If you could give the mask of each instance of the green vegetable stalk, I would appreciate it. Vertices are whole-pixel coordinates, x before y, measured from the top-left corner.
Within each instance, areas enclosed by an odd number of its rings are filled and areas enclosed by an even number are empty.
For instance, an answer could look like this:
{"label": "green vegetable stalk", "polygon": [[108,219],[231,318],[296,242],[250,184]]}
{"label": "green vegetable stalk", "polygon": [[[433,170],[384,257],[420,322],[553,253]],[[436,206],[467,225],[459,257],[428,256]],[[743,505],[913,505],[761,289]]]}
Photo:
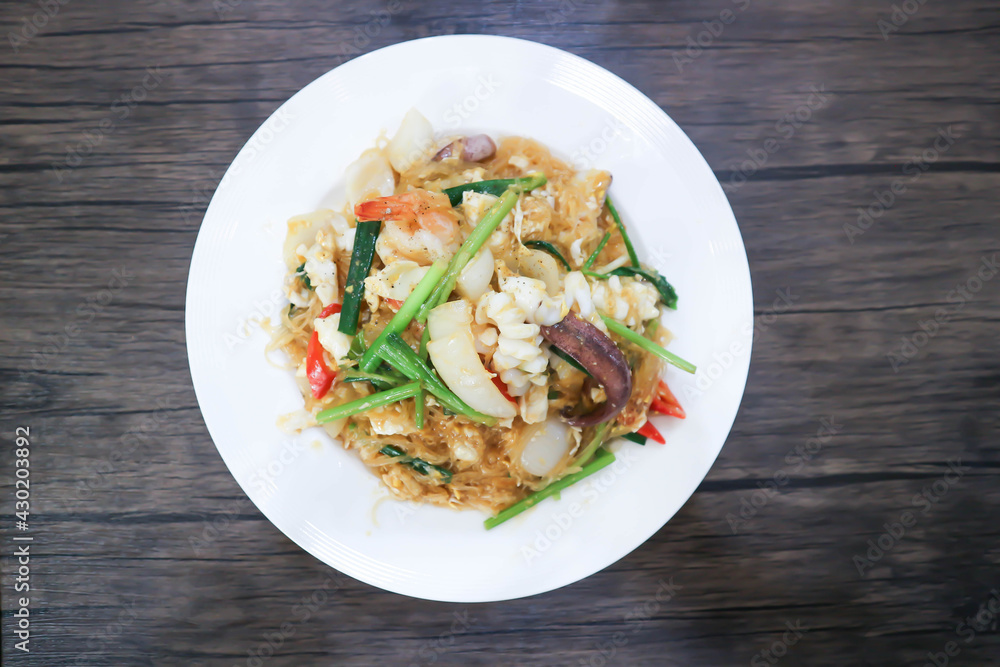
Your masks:
{"label": "green vegetable stalk", "polygon": [[321,424],[357,414],[413,397],[420,391],[420,382],[413,382],[396,388],[372,394],[366,397],[324,410],[317,414],[316,421]]}
{"label": "green vegetable stalk", "polygon": [[364,354],[359,365],[364,370],[370,372],[376,369],[381,362],[379,355],[383,346],[390,335],[402,333],[409,324],[445,273],[446,266],[443,262],[439,261],[433,264],[408,297],[393,318]]}
{"label": "green vegetable stalk", "polygon": [[381,220],[357,222],[354,247],[345,287],[344,296],[338,330],[342,333],[353,336],[356,332],[360,313],[360,306],[364,291],[364,280],[368,277],[374,254],[376,241],[380,232]]}
{"label": "green vegetable stalk", "polygon": [[657,356],[680,369],[692,374],[696,373],[696,366],[672,353],[656,343],[633,331],[623,324],[601,314],[602,319],[610,331],[617,334],[645,350]]}
{"label": "green vegetable stalk", "polygon": [[544,500],[559,493],[579,481],[601,470],[615,461],[615,456],[606,450],[601,449],[596,454],[591,462],[586,465],[578,472],[562,478],[499,512],[496,516],[487,519],[483,522],[487,530],[494,528],[532,507]]}
{"label": "green vegetable stalk", "polygon": [[487,180],[469,183],[445,189],[441,191],[448,196],[452,207],[459,205],[463,199],[463,193],[467,191],[500,196],[512,186],[526,192],[541,186],[546,182],[544,175],[536,172],[526,177],[507,179],[501,179]]}

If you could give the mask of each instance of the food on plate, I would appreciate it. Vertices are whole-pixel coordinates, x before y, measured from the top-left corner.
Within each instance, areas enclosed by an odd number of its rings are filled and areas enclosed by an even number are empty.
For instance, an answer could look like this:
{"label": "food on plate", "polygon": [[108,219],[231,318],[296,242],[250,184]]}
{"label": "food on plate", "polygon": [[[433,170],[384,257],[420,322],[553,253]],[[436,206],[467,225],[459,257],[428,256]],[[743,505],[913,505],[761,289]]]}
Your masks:
{"label": "food on plate", "polygon": [[478,135],[438,137],[425,117],[411,109],[394,137],[364,152],[345,172],[347,204],[342,211],[322,210],[291,218],[283,250],[289,306],[274,331],[271,347],[285,352],[304,398],[307,416],[297,426],[321,425],[382,480],[396,497],[458,509],[477,508],[493,513],[486,526],[493,527],[615,461],[606,444],[620,435],[638,443],[666,441],[647,418],[651,411],[683,419],[685,412],[662,378],[669,364],[693,374],[694,366],[665,349],[672,335],[659,321],[662,308],[676,308],[677,292],[661,274],[640,262],[627,229],[608,194],[612,174],[598,170],[576,171],[531,138]]}

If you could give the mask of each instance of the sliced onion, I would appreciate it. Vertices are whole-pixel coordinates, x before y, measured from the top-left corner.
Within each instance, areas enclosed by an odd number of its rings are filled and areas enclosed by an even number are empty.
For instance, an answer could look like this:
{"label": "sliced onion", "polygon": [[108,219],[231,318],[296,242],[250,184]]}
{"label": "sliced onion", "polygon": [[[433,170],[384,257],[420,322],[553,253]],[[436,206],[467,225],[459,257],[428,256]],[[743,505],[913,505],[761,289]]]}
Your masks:
{"label": "sliced onion", "polygon": [[492,381],[493,376],[484,366],[476,350],[471,330],[472,315],[470,303],[462,300],[445,303],[432,310],[428,317],[428,329],[431,340],[426,347],[436,370],[448,387],[472,408],[485,414],[500,418],[512,418],[518,413],[515,405],[506,399]]}
{"label": "sliced onion", "polygon": [[396,134],[389,143],[386,150],[390,164],[397,172],[402,173],[414,165],[427,159],[434,146],[434,137],[433,128],[428,120],[415,109],[410,109],[404,117]]}
{"label": "sliced onion", "polygon": [[357,204],[370,198],[393,195],[395,185],[395,176],[389,162],[382,153],[375,149],[370,149],[362,154],[357,160],[347,167],[345,172],[346,182],[346,193],[352,210]]}
{"label": "sliced onion", "polygon": [[464,297],[474,302],[489,290],[495,268],[493,253],[485,245],[480,250],[466,266],[460,274],[457,280],[456,287],[459,293]]}

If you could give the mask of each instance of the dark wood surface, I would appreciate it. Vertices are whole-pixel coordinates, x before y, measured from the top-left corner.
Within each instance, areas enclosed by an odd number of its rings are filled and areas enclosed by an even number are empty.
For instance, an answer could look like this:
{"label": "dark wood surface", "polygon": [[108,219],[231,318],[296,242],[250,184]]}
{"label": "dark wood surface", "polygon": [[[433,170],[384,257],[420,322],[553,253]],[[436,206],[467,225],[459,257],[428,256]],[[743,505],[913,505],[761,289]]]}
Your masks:
{"label": "dark wood surface", "polygon": [[[705,2],[319,2],[50,0],[59,10],[27,41],[0,45],[2,124],[0,163],[3,446],[2,444],[3,665],[736,665],[911,665],[1000,663],[997,608],[1000,603],[1000,345],[1000,279],[976,282],[975,273],[1000,250],[1000,8],[987,1],[917,2],[885,2],[724,0]],[[191,387],[183,333],[185,277],[201,214],[224,169],[257,126],[296,90],[349,57],[400,41],[437,34],[486,32],[524,37],[568,49],[621,75],[661,105],[695,141],[726,187],[750,255],[758,326],[747,392],[729,440],[708,478],[675,518],[642,547],[606,570],[562,590],[518,601],[467,606],[412,600],[342,577],[292,544],[247,501],[211,444]],[[31,428],[31,653],[14,650],[14,429]],[[894,184],[903,193],[858,237],[844,228]],[[0,6],[0,26],[14,34],[46,3],[23,0]],[[948,127],[955,138],[924,171],[904,171]],[[750,154],[764,163],[739,185]],[[887,356],[912,341],[902,364]],[[386,25],[372,24],[372,11],[392,14]],[[775,305],[778,290],[789,290],[791,306]],[[689,37],[706,45],[686,53]]]}

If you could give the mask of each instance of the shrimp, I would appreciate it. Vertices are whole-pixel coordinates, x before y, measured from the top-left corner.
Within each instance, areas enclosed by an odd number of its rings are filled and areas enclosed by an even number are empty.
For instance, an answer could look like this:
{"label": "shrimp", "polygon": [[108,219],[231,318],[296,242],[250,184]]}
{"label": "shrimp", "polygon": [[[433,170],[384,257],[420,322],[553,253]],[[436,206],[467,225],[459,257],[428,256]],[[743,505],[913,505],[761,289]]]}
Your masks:
{"label": "shrimp", "polygon": [[439,259],[447,259],[456,252],[461,241],[458,215],[451,207],[448,197],[444,194],[418,189],[398,195],[375,198],[355,205],[355,216],[358,221],[373,220],[383,220],[384,224],[376,244],[376,251],[385,265],[400,259],[410,260],[422,265],[428,265]]}

